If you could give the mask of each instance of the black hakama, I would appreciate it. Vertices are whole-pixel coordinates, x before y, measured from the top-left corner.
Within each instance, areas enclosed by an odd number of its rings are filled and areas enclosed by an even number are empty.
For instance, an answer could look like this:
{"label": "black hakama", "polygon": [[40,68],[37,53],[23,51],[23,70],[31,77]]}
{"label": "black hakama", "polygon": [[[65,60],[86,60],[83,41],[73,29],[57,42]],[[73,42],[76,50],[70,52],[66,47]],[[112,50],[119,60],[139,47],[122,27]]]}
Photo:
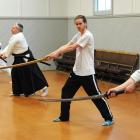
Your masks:
{"label": "black hakama", "polygon": [[[46,86],[48,87],[48,84],[45,78],[38,65],[36,64],[33,64],[29,65],[20,67],[12,68],[11,74],[12,78],[12,86],[13,94],[16,96],[20,96],[20,94],[24,94],[27,98],[27,96],[32,94],[39,90],[40,90]],[[29,50],[25,52],[20,54],[13,54],[14,58],[14,60],[13,65],[34,60],[34,57],[31,51],[28,49]]]}

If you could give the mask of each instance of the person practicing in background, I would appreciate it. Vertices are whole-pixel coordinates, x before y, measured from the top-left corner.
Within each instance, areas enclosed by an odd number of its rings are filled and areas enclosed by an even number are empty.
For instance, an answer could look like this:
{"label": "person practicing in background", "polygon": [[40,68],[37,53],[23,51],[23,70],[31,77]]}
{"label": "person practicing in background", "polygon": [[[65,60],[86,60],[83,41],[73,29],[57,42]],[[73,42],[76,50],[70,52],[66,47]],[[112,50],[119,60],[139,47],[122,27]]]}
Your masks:
{"label": "person practicing in background", "polygon": [[[11,73],[12,81],[12,85],[13,95],[15,96],[19,96],[22,94],[23,94],[27,97],[32,94],[39,90],[42,90],[43,92],[42,96],[46,96],[48,93],[48,88],[47,90],[48,84],[43,74],[37,64],[33,64],[31,65],[21,67],[13,68],[12,67]],[[9,41],[8,45],[0,52],[0,56],[3,60],[11,55],[15,56],[14,57],[14,61],[13,64],[25,63],[24,62],[35,60],[34,59],[33,55],[29,48],[28,44],[24,36],[23,31],[23,25],[19,23],[15,23],[11,28],[12,36]]]}
{"label": "person practicing in background", "polygon": [[[61,94],[62,99],[67,98],[72,98],[76,93],[78,89],[79,89],[81,85],[89,96],[101,94],[96,83],[95,73],[94,66],[94,38],[92,34],[88,29],[87,31],[87,22],[86,17],[82,15],[79,15],[75,17],[74,21],[78,31],[79,31],[72,39],[69,43],[65,45],[60,47],[60,48],[46,56],[45,55],[46,60],[56,59],[64,53],[72,51],[76,49],[76,58],[73,70],[70,74],[68,79],[62,89],[62,96]],[[92,100],[100,112],[105,121],[102,125],[104,126],[108,126],[113,124],[114,123],[112,114],[110,111],[107,101],[103,98],[96,100]],[[70,106],[71,102],[62,102],[61,105],[61,113],[59,117],[53,120],[54,122],[69,121],[70,111]]]}
{"label": "person practicing in background", "polygon": [[130,78],[120,85],[114,88],[109,89],[107,93],[109,95],[109,99],[111,97],[117,96],[116,95],[113,91],[125,90],[123,91],[126,93],[131,93],[135,91],[137,87],[138,85],[139,87],[138,83],[140,82],[140,69],[138,70],[136,70],[130,77]]}
{"label": "person practicing in background", "polygon": [[[7,66],[7,64],[5,60],[1,59],[0,60],[0,66]],[[11,75],[11,69],[9,68],[5,69],[3,69],[3,71],[7,72],[10,77]],[[2,50],[2,43],[0,41],[0,53]]]}

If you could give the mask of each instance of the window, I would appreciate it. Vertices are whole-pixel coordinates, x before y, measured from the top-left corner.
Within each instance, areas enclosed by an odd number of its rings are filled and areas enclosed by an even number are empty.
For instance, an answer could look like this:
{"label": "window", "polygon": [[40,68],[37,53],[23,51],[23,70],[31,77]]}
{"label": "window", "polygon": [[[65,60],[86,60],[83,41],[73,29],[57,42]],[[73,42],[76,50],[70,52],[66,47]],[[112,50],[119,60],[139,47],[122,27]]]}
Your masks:
{"label": "window", "polygon": [[111,14],[112,12],[112,0],[95,0],[95,14],[98,14],[96,15],[101,14]]}

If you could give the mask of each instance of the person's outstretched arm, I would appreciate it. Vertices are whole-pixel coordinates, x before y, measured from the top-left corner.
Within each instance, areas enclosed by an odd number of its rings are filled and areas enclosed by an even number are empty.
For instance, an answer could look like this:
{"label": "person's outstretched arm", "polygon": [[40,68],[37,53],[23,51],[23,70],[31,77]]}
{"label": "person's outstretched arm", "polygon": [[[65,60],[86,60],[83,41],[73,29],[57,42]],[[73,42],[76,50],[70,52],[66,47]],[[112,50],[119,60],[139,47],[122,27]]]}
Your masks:
{"label": "person's outstretched arm", "polygon": [[77,48],[81,46],[75,43],[73,44],[67,44],[62,46],[56,50],[44,57],[48,60],[50,60],[55,59],[61,56],[62,55],[67,52],[70,52],[76,49]]}

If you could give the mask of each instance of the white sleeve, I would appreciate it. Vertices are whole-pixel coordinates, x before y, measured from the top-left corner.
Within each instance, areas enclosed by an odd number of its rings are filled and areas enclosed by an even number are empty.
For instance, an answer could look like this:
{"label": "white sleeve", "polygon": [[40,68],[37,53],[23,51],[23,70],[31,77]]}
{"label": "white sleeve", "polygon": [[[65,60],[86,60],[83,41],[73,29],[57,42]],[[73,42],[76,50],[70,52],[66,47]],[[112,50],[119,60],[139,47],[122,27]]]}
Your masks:
{"label": "white sleeve", "polygon": [[77,34],[73,36],[73,37],[68,43],[68,45],[73,44],[77,42],[77,40],[78,32]]}
{"label": "white sleeve", "polygon": [[11,55],[14,48],[14,46],[18,41],[18,40],[17,36],[12,36],[9,41],[8,45],[2,50],[1,54],[2,54],[7,57],[9,57]]}
{"label": "white sleeve", "polygon": [[89,35],[86,34],[81,37],[80,38],[76,43],[82,47],[85,47],[88,43],[90,38]]}
{"label": "white sleeve", "polygon": [[139,82],[140,80],[140,69],[138,70],[137,70],[130,76],[135,82]]}

